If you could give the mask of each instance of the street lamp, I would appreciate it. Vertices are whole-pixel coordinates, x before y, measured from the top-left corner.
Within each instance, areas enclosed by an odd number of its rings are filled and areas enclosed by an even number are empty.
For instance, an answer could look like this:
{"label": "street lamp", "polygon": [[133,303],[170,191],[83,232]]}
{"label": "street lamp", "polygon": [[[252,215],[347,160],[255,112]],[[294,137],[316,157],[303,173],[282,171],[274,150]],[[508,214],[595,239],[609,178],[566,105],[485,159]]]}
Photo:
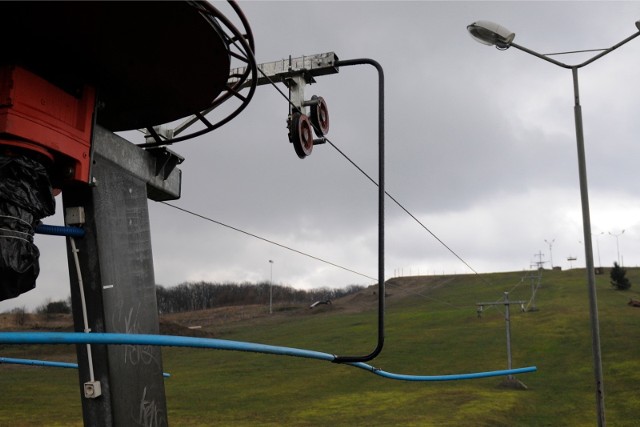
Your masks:
{"label": "street lamp", "polygon": [[544,241],[548,244],[550,252],[550,258],[551,270],[553,270],[553,265],[552,250],[552,246],[555,241],[555,238],[550,241],[550,242],[545,239]]}
{"label": "street lamp", "polygon": [[[596,247],[597,249],[599,266],[598,269],[600,269],[602,268],[602,264],[601,260],[599,242],[599,235],[603,235],[604,233],[605,232],[602,232],[598,233],[591,233],[593,234],[591,235],[596,237]],[[582,245],[583,243],[581,240],[577,242]],[[596,268],[596,273],[598,274],[602,274],[601,273],[597,273],[597,269]]]}
{"label": "street lamp", "polygon": [[598,236],[604,234],[604,232],[602,232],[595,234],[593,233],[591,234],[596,236],[596,244],[598,255],[599,268],[602,268],[601,258],[600,255],[599,240]]}
{"label": "street lamp", "polygon": [[621,263],[619,247],[619,235],[620,237],[623,233],[624,235],[625,230],[623,229],[620,233],[616,234],[609,232],[608,234],[615,237],[616,239],[617,255],[618,265],[622,265]]}
{"label": "street lamp", "polygon": [[269,313],[272,314],[272,295],[273,275],[273,265],[274,261],[273,260],[269,260],[270,266],[270,278],[269,297]]}
{"label": "street lamp", "polygon": [[[541,54],[514,43],[515,34],[500,25],[487,21],[477,21],[466,27],[475,40],[483,44],[492,45],[501,50],[505,50],[512,47],[561,67],[572,71],[575,104],[574,109],[577,147],[584,236],[589,298],[595,383],[596,387],[596,405],[598,420],[598,426],[606,426],[605,414],[602,366],[600,347],[599,326],[591,233],[586,166],[581,106],[579,99],[578,70],[625,44],[640,35],[640,30],[613,46],[607,49],[601,49],[599,53],[582,63],[575,65],[568,65],[551,58],[547,55]],[[640,21],[636,21],[636,28],[640,29]]]}

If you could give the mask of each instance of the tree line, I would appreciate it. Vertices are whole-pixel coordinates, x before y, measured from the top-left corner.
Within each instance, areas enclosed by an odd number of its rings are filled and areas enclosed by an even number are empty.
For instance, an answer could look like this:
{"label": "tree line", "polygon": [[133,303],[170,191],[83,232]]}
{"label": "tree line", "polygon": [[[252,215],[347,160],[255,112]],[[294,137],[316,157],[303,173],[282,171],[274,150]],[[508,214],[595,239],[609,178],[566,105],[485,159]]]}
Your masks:
{"label": "tree line", "polygon": [[[263,304],[269,304],[270,282],[250,283],[214,283],[201,281],[199,282],[186,282],[173,287],[156,286],[158,313],[163,314],[199,310],[227,306]],[[310,304],[316,301],[332,300],[361,290],[365,286],[357,285],[350,285],[344,288],[321,288],[306,290],[298,289],[288,286],[274,284],[272,288],[272,299],[274,305],[287,304]]]}
{"label": "tree line", "polygon": [[[164,314],[199,310],[227,306],[263,304],[269,305],[269,282],[253,283],[214,283],[202,281],[198,282],[186,282],[173,287],[156,286],[157,305],[159,314]],[[359,285],[350,285],[344,288],[330,288],[326,287],[307,290],[297,289],[287,285],[274,284],[272,290],[273,305],[290,304],[311,304],[317,301],[330,301],[362,290],[365,286]],[[64,300],[53,301],[48,300],[35,309],[35,313],[49,317],[56,314],[71,314],[71,297]],[[23,324],[29,311],[24,307],[17,307],[9,312],[15,315],[17,324]]]}

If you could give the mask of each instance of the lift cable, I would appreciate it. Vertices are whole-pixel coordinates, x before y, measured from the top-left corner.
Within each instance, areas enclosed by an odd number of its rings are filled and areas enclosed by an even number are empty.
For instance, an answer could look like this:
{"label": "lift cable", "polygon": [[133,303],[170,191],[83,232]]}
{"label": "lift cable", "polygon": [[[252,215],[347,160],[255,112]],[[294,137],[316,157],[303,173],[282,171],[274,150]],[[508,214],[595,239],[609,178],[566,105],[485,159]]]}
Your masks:
{"label": "lift cable", "polygon": [[[439,243],[482,280],[487,283],[477,271],[456,252],[441,239],[414,215],[401,203],[387,191],[385,190],[385,194],[399,207],[415,221]],[[283,92],[277,85],[275,81],[263,71],[261,67],[256,66],[254,71],[262,75],[269,83],[287,102],[291,106],[292,111],[302,113],[299,107],[292,102],[288,95]],[[341,155],[368,179],[375,185],[380,185],[353,160],[346,154],[334,143],[325,136],[322,139],[330,145]],[[142,144],[140,146],[151,146],[155,144]],[[242,83],[235,87],[241,88]],[[252,90],[255,90],[255,85],[252,85]],[[311,123],[312,126],[317,129],[316,125]],[[370,278],[368,275],[364,277]],[[254,84],[256,79],[253,79]],[[255,65],[255,58],[253,62]]]}
{"label": "lift cable", "polygon": [[[280,247],[325,263],[372,280],[377,280],[372,277],[367,275],[325,260],[319,257],[314,256],[301,251],[262,237],[203,215],[169,203],[160,202],[168,206],[205,220],[222,226]],[[83,228],[70,226],[57,226],[41,224],[36,227],[35,232],[39,234],[73,237],[83,237],[85,231]],[[395,288],[405,293],[411,294],[457,308],[467,308],[470,306],[458,306],[435,298],[418,291],[405,289],[391,282],[387,282],[387,286],[391,288]],[[522,278],[518,283],[513,286],[508,292],[511,293],[524,282]],[[498,306],[489,306],[486,310],[497,307]],[[501,301],[501,299],[494,301],[497,302]]]}
{"label": "lift cable", "polygon": [[[230,229],[285,249],[327,264],[338,268],[361,276],[371,280],[376,280],[375,278],[332,262],[325,260],[324,259],[290,247],[241,229],[187,209],[182,207],[177,206],[167,202],[158,202],[183,212],[213,223]],[[387,286],[391,288],[395,288],[402,292],[414,295],[459,309],[465,309],[471,306],[460,306],[449,303],[449,302],[432,297],[422,292],[405,289],[400,286],[393,283],[387,282]],[[521,281],[513,287],[510,291],[511,292],[523,282]],[[496,302],[502,301],[498,299]]]}
{"label": "lift cable", "polygon": [[425,294],[425,293],[413,290],[407,289],[401,286],[391,282],[386,282],[386,286],[390,288],[394,288],[403,293],[417,296],[452,307],[456,309],[466,309],[470,306],[459,306],[440,299],[435,298]]}
{"label": "lift cable", "polygon": [[[394,197],[389,192],[385,190],[385,194],[399,207],[421,226],[425,230],[452,254],[475,274],[481,277],[479,273],[468,263],[433,232],[427,227],[403,205]],[[378,183],[368,174],[353,160],[324,135],[323,139],[330,145],[369,180],[378,187]],[[302,112],[276,84],[259,66],[257,71],[262,74],[270,83],[275,89],[288,103],[295,112]],[[312,126],[317,129],[315,124],[311,123]]]}
{"label": "lift cable", "polygon": [[[472,267],[459,255],[434,233],[428,228],[416,217],[403,205],[387,191],[384,192],[391,200],[414,220],[452,254],[458,259],[474,273],[479,276],[480,274]],[[353,165],[370,180],[373,184],[377,186],[377,182],[370,176],[351,159],[331,141],[327,139],[327,142],[340,154]]]}
{"label": "lift cable", "polygon": [[285,245],[254,234],[233,226],[224,223],[192,211],[167,202],[161,201],[160,203],[194,216],[202,219],[222,226],[255,238],[274,245],[327,264],[338,268],[358,275],[374,281],[377,279],[367,275],[326,260],[296,249],[290,247]]}

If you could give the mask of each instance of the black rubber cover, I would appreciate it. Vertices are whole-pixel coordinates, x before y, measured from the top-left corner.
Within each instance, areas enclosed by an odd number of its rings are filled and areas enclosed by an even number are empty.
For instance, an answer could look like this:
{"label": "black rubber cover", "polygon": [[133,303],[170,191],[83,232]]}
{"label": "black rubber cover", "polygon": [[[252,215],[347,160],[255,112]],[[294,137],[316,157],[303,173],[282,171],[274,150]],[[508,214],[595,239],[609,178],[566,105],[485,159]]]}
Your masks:
{"label": "black rubber cover", "polygon": [[39,251],[33,242],[34,230],[41,218],[51,215],[55,212],[55,203],[47,170],[39,161],[21,154],[10,154],[0,151],[0,301],[13,298],[34,288],[39,272]]}

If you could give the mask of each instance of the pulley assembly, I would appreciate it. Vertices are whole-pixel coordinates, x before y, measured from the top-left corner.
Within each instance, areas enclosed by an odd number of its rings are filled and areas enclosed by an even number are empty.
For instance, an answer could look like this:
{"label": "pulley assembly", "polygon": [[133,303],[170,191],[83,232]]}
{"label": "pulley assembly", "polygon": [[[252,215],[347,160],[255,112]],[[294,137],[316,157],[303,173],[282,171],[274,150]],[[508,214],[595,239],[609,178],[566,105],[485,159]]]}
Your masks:
{"label": "pulley assembly", "polygon": [[[303,159],[312,153],[313,146],[327,142],[325,135],[329,132],[329,114],[327,104],[322,97],[314,95],[309,99],[305,100],[304,90],[306,85],[315,83],[315,77],[339,73],[338,65],[339,59],[333,51],[325,53],[285,59],[264,63],[258,66],[261,76],[254,81],[255,77],[249,77],[245,83],[238,83],[236,77],[246,73],[247,67],[231,69],[229,83],[241,87],[246,87],[250,84],[259,85],[273,84],[277,82],[284,83],[289,90],[289,108],[287,120],[288,138],[299,158]],[[313,132],[317,138],[313,139]],[[181,130],[180,126],[175,130]]]}
{"label": "pulley assembly", "polygon": [[[287,123],[289,132],[288,134],[289,140],[293,145],[296,153],[300,159],[303,159],[311,154],[314,145],[322,144],[326,142],[325,136],[329,130],[329,114],[327,104],[323,98],[319,96],[313,95],[310,100],[304,100],[304,86],[308,83],[314,83],[313,77],[300,73],[285,79],[285,82],[289,88],[291,103]],[[319,138],[313,139],[313,132]],[[307,106],[310,110],[307,114]]]}

